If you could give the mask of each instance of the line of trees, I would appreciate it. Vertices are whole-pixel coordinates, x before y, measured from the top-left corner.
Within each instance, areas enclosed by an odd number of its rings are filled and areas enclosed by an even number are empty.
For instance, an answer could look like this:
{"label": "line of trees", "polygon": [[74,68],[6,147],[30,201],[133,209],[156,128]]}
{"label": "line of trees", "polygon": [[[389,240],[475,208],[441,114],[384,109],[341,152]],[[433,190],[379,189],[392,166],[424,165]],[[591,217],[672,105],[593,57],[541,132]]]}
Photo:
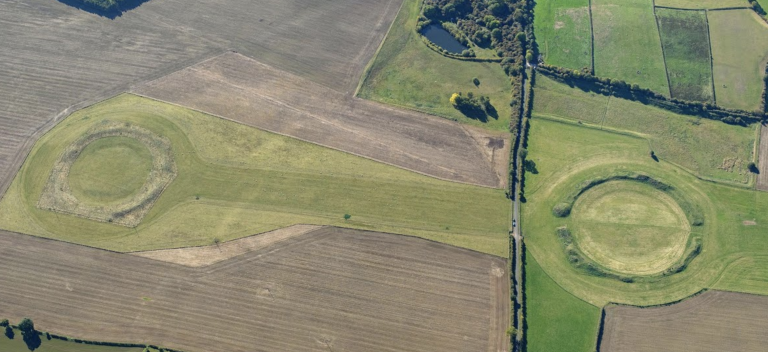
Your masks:
{"label": "line of trees", "polygon": [[705,102],[695,102],[672,98],[668,98],[649,89],[639,87],[637,84],[629,84],[625,81],[594,76],[588,69],[578,70],[572,70],[544,64],[540,64],[537,68],[538,72],[573,87],[577,87],[583,90],[606,95],[610,95],[651,105],[680,114],[692,115],[715,120],[719,120],[732,125],[745,125],[765,120],[768,116],[764,110],[749,111],[734,109],[728,109]]}

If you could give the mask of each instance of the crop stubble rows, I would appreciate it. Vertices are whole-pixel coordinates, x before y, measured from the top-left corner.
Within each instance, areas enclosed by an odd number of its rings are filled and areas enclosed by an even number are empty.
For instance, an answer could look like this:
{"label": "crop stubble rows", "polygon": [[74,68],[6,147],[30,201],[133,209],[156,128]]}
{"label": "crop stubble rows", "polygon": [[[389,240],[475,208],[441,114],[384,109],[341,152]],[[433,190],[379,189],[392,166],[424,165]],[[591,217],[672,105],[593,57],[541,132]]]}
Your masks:
{"label": "crop stubble rows", "polygon": [[660,307],[644,308],[610,305],[605,308],[605,323],[602,342],[599,351],[604,352],[615,352],[630,351],[634,352],[657,351],[741,351],[745,352],[764,351],[768,341],[768,336],[764,333],[768,326],[768,297],[720,291],[710,291],[676,304]]}
{"label": "crop stubble rows", "polygon": [[0,281],[0,312],[17,321],[23,316],[31,316],[40,329],[87,339],[150,343],[193,351],[327,351],[329,347],[336,351],[503,351],[503,329],[490,329],[496,326],[505,327],[510,316],[498,312],[509,312],[509,296],[504,259],[414,238],[335,228],[323,228],[257,251],[201,268],[189,268],[125,254],[120,254],[0,231],[0,254],[6,260],[8,272]]}

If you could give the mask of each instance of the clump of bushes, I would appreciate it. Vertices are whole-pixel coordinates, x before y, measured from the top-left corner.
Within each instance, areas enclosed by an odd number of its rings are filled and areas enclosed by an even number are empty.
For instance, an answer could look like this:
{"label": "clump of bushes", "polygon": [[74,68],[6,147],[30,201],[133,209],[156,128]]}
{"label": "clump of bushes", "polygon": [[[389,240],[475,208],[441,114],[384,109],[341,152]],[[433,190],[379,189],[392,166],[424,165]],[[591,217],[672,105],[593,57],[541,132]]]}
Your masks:
{"label": "clump of bushes", "polygon": [[563,218],[569,216],[572,208],[572,203],[565,202],[561,202],[556,205],[553,209],[553,214],[557,217]]}
{"label": "clump of bushes", "polygon": [[498,119],[498,113],[491,103],[488,97],[481,95],[474,95],[471,91],[465,95],[460,92],[452,95],[449,100],[453,107],[461,112],[466,116],[471,118],[480,120],[484,122],[487,121],[487,117],[491,116]]}

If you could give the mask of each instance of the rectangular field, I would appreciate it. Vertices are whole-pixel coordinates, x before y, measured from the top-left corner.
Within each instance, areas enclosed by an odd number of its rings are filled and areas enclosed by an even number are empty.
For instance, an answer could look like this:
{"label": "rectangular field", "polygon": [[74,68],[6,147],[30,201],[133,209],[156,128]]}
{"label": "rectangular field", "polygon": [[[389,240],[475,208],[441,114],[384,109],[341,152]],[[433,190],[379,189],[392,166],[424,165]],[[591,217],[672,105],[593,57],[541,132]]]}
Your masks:
{"label": "rectangular field", "polygon": [[546,64],[574,69],[592,68],[592,31],[589,4],[589,0],[544,0],[536,2],[534,21],[537,42]]}
{"label": "rectangular field", "polygon": [[768,341],[768,336],[764,333],[768,328],[768,297],[717,291],[711,291],[669,306],[648,308],[609,305],[606,309],[606,315],[602,342],[599,352],[699,351],[704,352],[734,351],[749,352],[765,351]]}
{"label": "rectangular field", "polygon": [[600,316],[600,309],[572,295],[559,286],[548,276],[531,255],[527,252],[525,265],[527,314],[526,319],[528,326],[528,351],[535,352],[567,351],[574,352],[590,352],[594,351]]}
{"label": "rectangular field", "polygon": [[714,11],[708,12],[714,69],[715,91],[718,105],[730,108],[742,109],[751,111],[759,108],[763,86],[763,80],[768,54],[768,25],[751,9]]}
{"label": "rectangular field", "polygon": [[32,318],[40,330],[86,339],[155,344],[187,351],[359,351],[384,352],[507,351],[505,333],[509,320],[509,285],[506,259],[410,237],[334,228],[325,228],[206,267],[191,268],[138,257],[0,231],[0,257],[4,258],[6,271],[0,286],[0,315],[17,322],[24,316]]}
{"label": "rectangular field", "polygon": [[712,67],[706,11],[674,10],[670,9],[658,8],[656,12],[670,85],[671,97],[679,99],[692,101],[713,102],[713,94]]}
{"label": "rectangular field", "polygon": [[592,0],[592,7],[594,43],[595,74],[600,77],[623,80],[631,84],[637,84],[669,97],[669,89],[659,34],[656,22],[652,0]]}
{"label": "rectangular field", "polygon": [[668,160],[684,167],[703,177],[745,184],[749,182],[749,174],[746,168],[752,157],[756,133],[756,126],[744,127],[728,125],[721,122],[680,115],[632,101],[585,92],[562,84],[539,75],[537,79],[534,114],[558,117],[581,121],[598,126],[636,132],[649,140],[649,146],[660,158]]}
{"label": "rectangular field", "polygon": [[[145,352],[145,348],[141,347],[132,348],[94,345],[83,344],[55,339],[47,340],[45,336],[41,336],[41,345],[33,350],[39,352]],[[7,352],[28,352],[31,350],[23,340],[21,333],[18,329],[14,329],[13,339],[8,338],[6,335],[0,336],[0,351]],[[18,324],[18,322],[12,322],[12,324]],[[152,349],[151,352],[157,351]]]}
{"label": "rectangular field", "polygon": [[756,185],[757,189],[765,191],[768,191],[768,126],[760,126],[760,140],[758,154],[759,161],[758,162],[758,168],[760,172],[757,176]]}
{"label": "rectangular field", "polygon": [[658,7],[669,7],[687,9],[717,9],[737,7],[749,7],[750,5],[747,0],[656,0],[654,4]]}

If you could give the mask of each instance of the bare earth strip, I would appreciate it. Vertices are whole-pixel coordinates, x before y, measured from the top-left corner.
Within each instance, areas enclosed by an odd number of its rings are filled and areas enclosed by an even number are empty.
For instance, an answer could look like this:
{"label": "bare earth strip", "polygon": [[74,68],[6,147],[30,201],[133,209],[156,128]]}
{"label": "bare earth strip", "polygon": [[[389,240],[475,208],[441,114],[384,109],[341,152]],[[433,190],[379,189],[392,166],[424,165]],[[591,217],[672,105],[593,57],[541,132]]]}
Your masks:
{"label": "bare earth strip", "polygon": [[0,2],[0,36],[2,43],[0,54],[0,181],[0,196],[4,192],[36,139],[72,111],[124,91],[132,84],[159,77],[228,50],[235,50],[338,91],[349,93],[353,91],[365,66],[383,38],[402,1],[398,0],[341,0],[335,1],[273,0],[173,0],[149,1],[115,19],[105,18],[79,10],[54,0],[5,0]]}
{"label": "bare earth strip", "polygon": [[311,225],[295,225],[284,228],[231,241],[216,245],[159,250],[136,252],[130,253],[132,254],[146,258],[193,267],[200,267],[209,265],[247,253],[262,249],[272,245],[321,228],[321,226]]}
{"label": "bare earth strip", "polygon": [[690,351],[708,352],[731,351],[751,352],[764,351],[768,343],[768,337],[765,333],[768,329],[768,297],[720,291],[710,291],[671,306],[648,308],[640,308],[612,305],[605,308],[606,312],[603,339],[599,350],[603,352]]}
{"label": "bare earth strip", "polygon": [[768,191],[768,126],[760,126],[760,141],[758,155],[759,160],[758,161],[759,174],[757,176],[756,187],[760,190]]}
{"label": "bare earth strip", "polygon": [[[280,134],[286,135],[369,158],[439,178],[491,187],[502,187],[505,180],[508,150],[508,135],[483,135],[479,129],[470,134],[458,123],[419,113],[393,108],[377,103],[359,99],[312,82],[301,77],[282,71],[235,53],[227,53],[159,79],[134,88],[133,93],[191,108]],[[499,158],[505,162],[495,164],[491,159]],[[489,143],[490,138],[496,139],[499,143]]]}
{"label": "bare earth strip", "polygon": [[4,262],[4,273],[0,278],[0,315],[17,321],[25,316],[32,317],[39,329],[87,339],[144,343],[149,342],[192,352],[255,351],[420,351],[505,351],[506,347],[492,345],[504,340],[506,324],[493,323],[491,318],[499,312],[506,312],[496,319],[507,323],[509,295],[505,259],[410,237],[327,227],[283,241],[277,244],[202,268],[194,268],[7,232],[0,232],[0,255]]}

